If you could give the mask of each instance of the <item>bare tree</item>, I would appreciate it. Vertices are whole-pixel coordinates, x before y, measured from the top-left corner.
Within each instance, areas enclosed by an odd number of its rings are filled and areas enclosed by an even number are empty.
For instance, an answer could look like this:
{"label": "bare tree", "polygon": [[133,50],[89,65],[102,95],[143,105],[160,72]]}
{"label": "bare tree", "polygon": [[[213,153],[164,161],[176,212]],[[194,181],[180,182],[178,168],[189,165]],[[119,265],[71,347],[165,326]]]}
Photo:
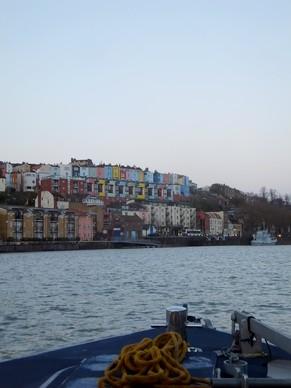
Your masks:
{"label": "bare tree", "polygon": [[260,197],[264,199],[265,200],[269,199],[268,198],[268,195],[267,190],[265,186],[263,186],[260,190]]}
{"label": "bare tree", "polygon": [[277,197],[277,193],[275,189],[271,189],[270,187],[269,191],[269,195],[270,199],[271,202],[275,200]]}

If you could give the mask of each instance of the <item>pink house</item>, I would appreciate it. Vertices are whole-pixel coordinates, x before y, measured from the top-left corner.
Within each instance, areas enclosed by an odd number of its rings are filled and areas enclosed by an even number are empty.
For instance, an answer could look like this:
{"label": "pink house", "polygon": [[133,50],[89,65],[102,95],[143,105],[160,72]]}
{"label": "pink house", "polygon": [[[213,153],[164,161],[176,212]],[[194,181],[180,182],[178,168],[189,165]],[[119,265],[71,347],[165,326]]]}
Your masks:
{"label": "pink house", "polygon": [[85,214],[79,214],[78,221],[78,236],[81,242],[82,241],[92,241],[94,236],[94,230],[93,217],[89,215],[84,213]]}
{"label": "pink house", "polygon": [[105,175],[104,170],[104,166],[97,166],[97,178],[105,179],[104,178],[105,176],[104,173]]}

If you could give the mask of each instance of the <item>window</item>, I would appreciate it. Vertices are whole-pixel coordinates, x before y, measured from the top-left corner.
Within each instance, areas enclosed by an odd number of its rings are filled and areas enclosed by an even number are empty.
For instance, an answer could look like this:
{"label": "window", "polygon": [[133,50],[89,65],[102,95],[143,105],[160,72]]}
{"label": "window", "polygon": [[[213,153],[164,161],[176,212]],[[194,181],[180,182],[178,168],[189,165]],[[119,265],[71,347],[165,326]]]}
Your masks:
{"label": "window", "polygon": [[119,194],[122,195],[124,194],[124,186],[119,186],[118,189]]}
{"label": "window", "polygon": [[136,194],[139,195],[143,195],[143,188],[139,187],[137,187],[136,190]]}
{"label": "window", "polygon": [[128,189],[128,191],[129,195],[133,195],[134,191],[133,190],[133,186],[129,186]]}

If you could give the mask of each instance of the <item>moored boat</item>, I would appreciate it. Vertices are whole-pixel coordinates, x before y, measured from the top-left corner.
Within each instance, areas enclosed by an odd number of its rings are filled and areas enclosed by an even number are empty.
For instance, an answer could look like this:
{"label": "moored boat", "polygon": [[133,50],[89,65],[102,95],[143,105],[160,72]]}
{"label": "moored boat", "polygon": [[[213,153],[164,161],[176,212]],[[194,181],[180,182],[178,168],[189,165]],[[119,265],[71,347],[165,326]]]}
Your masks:
{"label": "moored boat", "polygon": [[265,230],[259,230],[253,235],[253,239],[251,241],[251,245],[255,246],[274,245],[277,243],[277,239],[271,235],[268,231],[268,230],[263,229]]}

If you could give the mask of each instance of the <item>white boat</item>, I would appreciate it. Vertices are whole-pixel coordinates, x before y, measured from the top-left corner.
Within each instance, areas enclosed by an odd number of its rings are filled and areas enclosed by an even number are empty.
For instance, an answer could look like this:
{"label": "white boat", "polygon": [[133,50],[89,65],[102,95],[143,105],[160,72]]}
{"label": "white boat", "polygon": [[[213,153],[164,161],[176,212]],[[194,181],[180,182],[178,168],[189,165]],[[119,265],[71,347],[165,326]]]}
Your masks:
{"label": "white boat", "polygon": [[265,230],[258,230],[253,236],[253,240],[251,241],[251,245],[256,246],[270,245],[274,245],[277,243],[277,239],[271,235],[268,231],[268,230],[263,229]]}

